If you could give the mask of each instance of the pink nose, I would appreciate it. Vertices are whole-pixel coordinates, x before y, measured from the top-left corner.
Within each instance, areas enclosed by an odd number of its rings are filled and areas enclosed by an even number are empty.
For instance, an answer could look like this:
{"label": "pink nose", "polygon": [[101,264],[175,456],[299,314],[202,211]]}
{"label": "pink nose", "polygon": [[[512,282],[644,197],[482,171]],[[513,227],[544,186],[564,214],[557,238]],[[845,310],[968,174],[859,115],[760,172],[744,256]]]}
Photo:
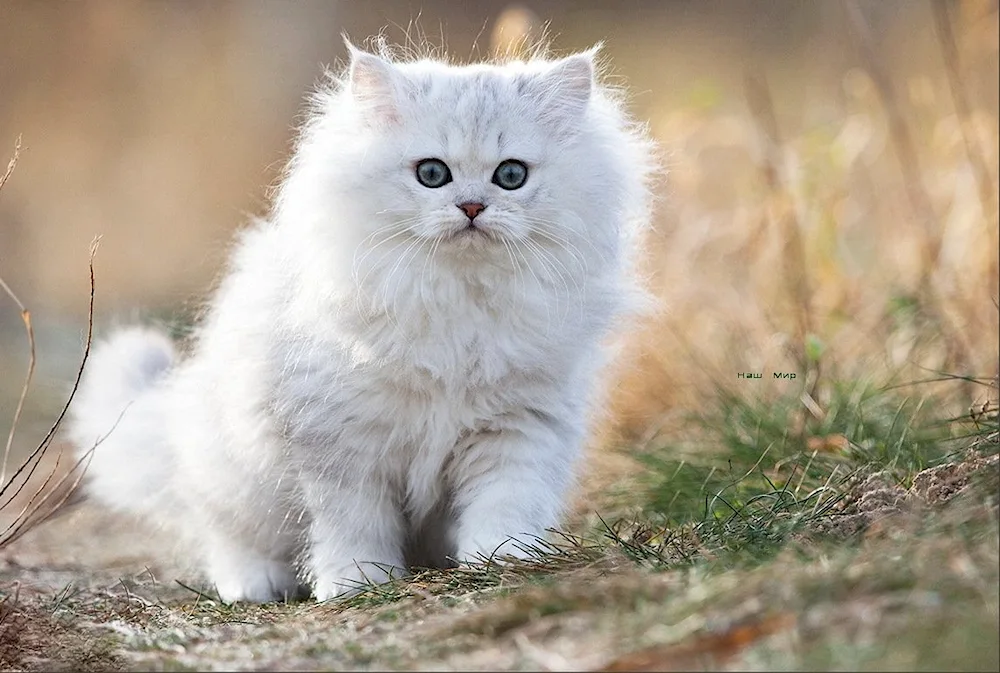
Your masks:
{"label": "pink nose", "polygon": [[457,207],[463,211],[470,220],[472,220],[482,212],[486,207],[484,204],[472,202],[466,202],[458,205]]}

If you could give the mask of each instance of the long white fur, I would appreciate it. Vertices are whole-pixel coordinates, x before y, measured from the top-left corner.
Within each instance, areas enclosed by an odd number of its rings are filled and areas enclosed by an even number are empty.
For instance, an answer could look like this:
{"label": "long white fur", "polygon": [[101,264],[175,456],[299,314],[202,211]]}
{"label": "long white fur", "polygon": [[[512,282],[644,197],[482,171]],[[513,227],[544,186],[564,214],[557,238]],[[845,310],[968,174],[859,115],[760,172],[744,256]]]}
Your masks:
{"label": "long white fur", "polygon": [[[286,599],[308,584],[320,601],[349,592],[361,581],[381,581],[414,563],[439,565],[493,554],[525,556],[523,546],[556,524],[598,399],[596,382],[613,328],[642,298],[633,269],[637,236],[648,220],[651,153],[645,131],[629,119],[619,98],[596,78],[593,51],[553,60],[455,66],[429,59],[402,62],[352,49],[350,66],[319,93],[269,217],[244,231],[187,357],[178,361],[167,337],[143,327],[121,330],[96,348],[71,417],[70,433],[81,453],[96,445],[87,492],[114,507],[147,516],[184,540],[225,601]],[[423,187],[414,176],[414,163],[431,156],[447,162],[455,181],[438,189]],[[508,192],[490,182],[496,164],[513,157],[530,166],[525,186]],[[483,202],[479,234],[460,233],[468,222],[457,203]]]}

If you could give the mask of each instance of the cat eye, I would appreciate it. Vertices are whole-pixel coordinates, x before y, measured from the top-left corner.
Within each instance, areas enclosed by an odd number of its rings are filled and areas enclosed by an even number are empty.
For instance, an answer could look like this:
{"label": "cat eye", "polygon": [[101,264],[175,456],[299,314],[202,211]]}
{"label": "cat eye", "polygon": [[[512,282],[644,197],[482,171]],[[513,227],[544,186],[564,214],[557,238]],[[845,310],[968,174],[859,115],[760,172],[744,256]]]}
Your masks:
{"label": "cat eye", "polygon": [[442,160],[432,158],[420,161],[416,166],[415,172],[418,181],[424,186],[430,188],[439,188],[452,181],[452,176],[448,167]]}
{"label": "cat eye", "polygon": [[492,178],[492,182],[497,185],[506,190],[514,190],[520,188],[526,181],[528,174],[527,166],[523,163],[517,160],[510,159],[501,162],[495,171]]}

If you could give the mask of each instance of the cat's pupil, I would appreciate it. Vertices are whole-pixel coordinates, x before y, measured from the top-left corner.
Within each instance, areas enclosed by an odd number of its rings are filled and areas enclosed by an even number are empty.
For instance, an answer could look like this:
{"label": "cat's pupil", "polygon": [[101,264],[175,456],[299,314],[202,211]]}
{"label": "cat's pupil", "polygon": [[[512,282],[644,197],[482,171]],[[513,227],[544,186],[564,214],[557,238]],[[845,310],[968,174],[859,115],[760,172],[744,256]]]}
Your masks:
{"label": "cat's pupil", "polygon": [[493,183],[507,190],[512,190],[520,188],[526,182],[528,171],[527,166],[523,163],[517,160],[510,159],[503,162],[496,169],[493,176]]}
{"label": "cat's pupil", "polygon": [[444,162],[438,159],[426,159],[419,162],[416,167],[416,176],[419,182],[424,186],[430,188],[438,188],[452,181],[450,170]]}

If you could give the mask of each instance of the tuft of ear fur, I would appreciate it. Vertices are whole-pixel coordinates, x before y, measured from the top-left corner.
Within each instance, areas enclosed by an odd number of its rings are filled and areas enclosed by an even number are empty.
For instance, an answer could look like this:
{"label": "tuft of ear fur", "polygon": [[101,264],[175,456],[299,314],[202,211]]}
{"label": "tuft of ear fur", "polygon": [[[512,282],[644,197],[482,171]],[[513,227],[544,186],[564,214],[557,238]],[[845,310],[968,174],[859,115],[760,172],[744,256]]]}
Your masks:
{"label": "tuft of ear fur", "polygon": [[554,101],[568,111],[581,114],[589,100],[593,86],[594,72],[594,65],[592,56],[588,53],[582,53],[565,58],[560,61],[543,77],[543,81],[552,93]]}
{"label": "tuft of ear fur", "polygon": [[362,106],[366,120],[375,125],[393,124],[399,120],[398,104],[401,91],[398,74],[389,62],[379,57],[358,49],[345,38],[345,42],[350,54],[350,62],[348,82],[351,95]]}
{"label": "tuft of ear fur", "polygon": [[529,88],[539,101],[543,117],[560,133],[572,135],[574,128],[579,125],[587,108],[594,87],[595,69],[594,59],[597,48],[558,60],[548,71],[536,76]]}

